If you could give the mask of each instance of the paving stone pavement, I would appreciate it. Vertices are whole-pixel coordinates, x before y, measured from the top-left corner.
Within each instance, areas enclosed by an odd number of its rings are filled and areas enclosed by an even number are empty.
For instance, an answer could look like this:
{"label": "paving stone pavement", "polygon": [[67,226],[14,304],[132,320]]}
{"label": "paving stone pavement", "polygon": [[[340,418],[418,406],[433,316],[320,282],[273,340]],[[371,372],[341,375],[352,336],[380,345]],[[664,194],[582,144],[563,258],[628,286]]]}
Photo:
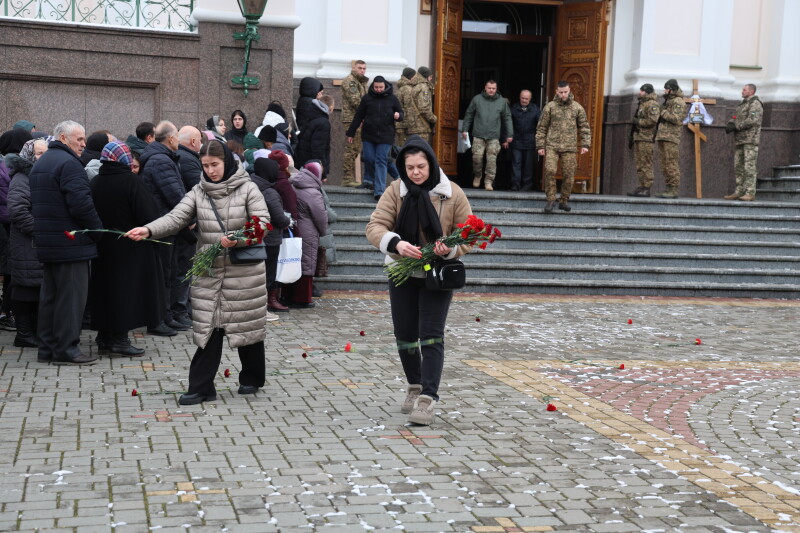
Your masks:
{"label": "paving stone pavement", "polygon": [[[226,348],[218,379],[219,400],[199,406],[179,407],[176,396],[184,389],[193,346],[187,333],[168,339],[137,334],[135,343],[148,349],[143,358],[106,357],[93,367],[71,368],[37,364],[35,350],[11,348],[13,333],[0,334],[0,531],[139,532],[309,532],[405,531],[412,532],[741,532],[800,531],[800,408],[796,334],[800,301],[578,297],[462,294],[455,298],[448,321],[445,368],[437,421],[432,427],[409,426],[398,408],[405,394],[385,293],[330,292],[311,310],[294,310],[268,325],[267,386],[255,396],[237,395],[237,352]],[[83,348],[93,351],[91,331],[84,331]]]}

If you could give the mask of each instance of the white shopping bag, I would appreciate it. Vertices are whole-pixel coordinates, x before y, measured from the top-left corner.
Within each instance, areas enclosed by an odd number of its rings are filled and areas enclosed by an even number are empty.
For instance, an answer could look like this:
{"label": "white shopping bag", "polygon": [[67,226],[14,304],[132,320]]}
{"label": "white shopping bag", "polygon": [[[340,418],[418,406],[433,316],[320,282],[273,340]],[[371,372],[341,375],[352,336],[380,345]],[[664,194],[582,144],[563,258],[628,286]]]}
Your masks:
{"label": "white shopping bag", "polygon": [[459,120],[459,126],[458,130],[459,130],[457,141],[457,153],[464,153],[471,148],[471,142],[469,136],[466,138],[464,138],[461,132],[462,125],[464,120]]}
{"label": "white shopping bag", "polygon": [[298,280],[302,274],[302,267],[301,263],[302,253],[302,238],[293,236],[291,230],[289,230],[289,238],[283,238],[279,253],[276,276],[276,281],[285,284],[291,284]]}

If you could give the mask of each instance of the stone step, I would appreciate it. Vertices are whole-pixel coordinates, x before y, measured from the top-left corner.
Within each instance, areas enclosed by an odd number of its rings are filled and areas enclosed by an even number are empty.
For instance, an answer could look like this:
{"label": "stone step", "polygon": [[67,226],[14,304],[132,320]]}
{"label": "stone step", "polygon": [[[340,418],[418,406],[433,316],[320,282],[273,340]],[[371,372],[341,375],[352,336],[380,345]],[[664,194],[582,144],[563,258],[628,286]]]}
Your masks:
{"label": "stone step", "polygon": [[762,200],[760,193],[774,190],[781,191],[795,192],[795,194],[800,193],[800,174],[792,177],[770,178],[759,178],[757,181],[757,199]]}
{"label": "stone step", "polygon": [[[800,297],[800,285],[794,284],[771,285],[760,283],[720,283],[716,282],[698,283],[689,281],[673,282],[569,280],[519,279],[508,279],[495,277],[478,280],[470,279],[463,292],[483,292],[506,293],[591,295],[621,295],[654,296],[745,298],[774,298],[795,299]],[[350,289],[387,291],[388,283],[385,276],[332,275],[316,281],[322,289]]]}
{"label": "stone step", "polygon": [[800,177],[800,165],[790,165],[788,166],[773,167],[773,177],[775,178],[796,177]]}
{"label": "stone step", "polygon": [[[530,263],[563,265],[567,267],[600,265],[656,267],[660,266],[706,268],[726,268],[792,270],[800,270],[800,255],[746,255],[740,254],[723,256],[713,253],[661,252],[650,253],[600,250],[594,251],[506,249],[493,248],[488,250],[469,254],[463,257],[465,264],[488,262],[496,265]],[[337,262],[331,266],[358,264],[382,266],[385,256],[369,245],[349,245],[337,244]]]}

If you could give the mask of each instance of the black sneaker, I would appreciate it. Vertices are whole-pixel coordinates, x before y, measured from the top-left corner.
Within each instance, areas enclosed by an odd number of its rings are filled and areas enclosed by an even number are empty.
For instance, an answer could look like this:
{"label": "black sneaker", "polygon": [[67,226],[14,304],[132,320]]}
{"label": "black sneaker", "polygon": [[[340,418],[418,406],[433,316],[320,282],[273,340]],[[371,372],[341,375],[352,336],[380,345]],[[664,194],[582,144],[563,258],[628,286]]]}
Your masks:
{"label": "black sneaker", "polygon": [[188,331],[190,328],[190,326],[176,320],[170,320],[165,322],[165,325],[169,328],[173,329],[177,331]]}
{"label": "black sneaker", "polygon": [[150,335],[159,336],[173,336],[177,335],[177,331],[169,327],[162,321],[157,327],[153,328],[148,328],[146,332]]}
{"label": "black sneaker", "polygon": [[369,183],[361,183],[357,188],[361,189],[374,190],[374,185]]}
{"label": "black sneaker", "polygon": [[572,211],[571,210],[571,206],[567,203],[569,202],[563,201],[565,202],[560,202],[558,208],[563,211],[568,212]]}
{"label": "black sneaker", "polygon": [[4,315],[0,320],[0,329],[8,331],[16,331],[17,327],[14,317],[11,315]]}

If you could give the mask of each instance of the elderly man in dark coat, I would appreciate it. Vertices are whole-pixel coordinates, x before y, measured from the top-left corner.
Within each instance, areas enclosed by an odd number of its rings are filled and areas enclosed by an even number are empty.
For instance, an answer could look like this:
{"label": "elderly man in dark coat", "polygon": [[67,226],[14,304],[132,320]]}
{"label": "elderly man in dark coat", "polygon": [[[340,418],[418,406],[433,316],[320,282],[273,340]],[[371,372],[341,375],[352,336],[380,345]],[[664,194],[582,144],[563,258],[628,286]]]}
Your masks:
{"label": "elderly man in dark coat", "polygon": [[89,261],[98,255],[95,241],[99,239],[98,233],[67,233],[74,230],[103,228],[94,206],[86,173],[78,158],[85,147],[85,129],[74,121],[65,121],[55,127],[53,133],[55,140],[50,143],[49,148],[34,165],[29,175],[34,222],[34,232],[38,256],[44,267],[40,301],[38,331],[40,341],[38,361],[73,365],[94,364],[98,358],[81,353],[79,346],[82,318],[86,302],[89,277]]}
{"label": "elderly man in dark coat", "polygon": [[[174,124],[164,120],[155,127],[155,142],[149,144],[142,154],[140,175],[148,189],[155,198],[160,216],[170,212],[182,199],[186,192],[178,165],[179,158],[177,154],[180,145],[178,131]],[[178,267],[175,246],[163,246],[160,251],[165,289],[164,315],[165,321],[152,328],[148,328],[148,334],[160,336],[172,336],[177,334],[177,330],[188,330],[190,326],[172,320],[171,314],[170,281],[177,276]],[[173,244],[176,237],[170,236],[163,239]]]}
{"label": "elderly man in dark coat", "polygon": [[[89,295],[92,329],[98,330],[97,344],[101,351],[128,356],[140,356],[145,350],[132,346],[128,331],[142,326],[155,327],[163,320],[164,285],[157,247],[168,245],[146,242],[135,242],[128,239],[120,239],[116,234],[105,234],[98,244],[99,257],[93,260]],[[102,150],[100,172],[91,185],[92,198],[104,227],[124,231],[146,224],[159,216],[155,201],[142,182],[130,169],[132,157],[127,146],[119,142],[110,142]]]}

